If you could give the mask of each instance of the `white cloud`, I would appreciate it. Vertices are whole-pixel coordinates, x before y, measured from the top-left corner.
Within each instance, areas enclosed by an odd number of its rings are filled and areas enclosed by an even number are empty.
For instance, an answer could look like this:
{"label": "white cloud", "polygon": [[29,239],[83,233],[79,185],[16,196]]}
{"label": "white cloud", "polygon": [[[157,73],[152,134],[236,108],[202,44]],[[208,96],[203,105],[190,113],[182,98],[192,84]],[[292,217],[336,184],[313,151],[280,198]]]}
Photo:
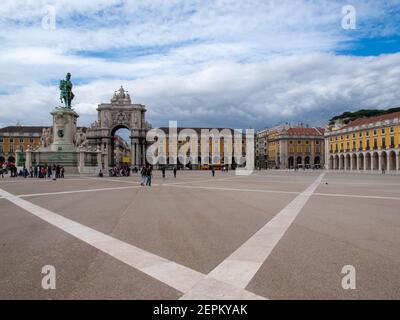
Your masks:
{"label": "white cloud", "polygon": [[[398,100],[399,54],[370,58],[338,56],[332,52],[350,45],[354,34],[343,31],[340,27],[342,1],[273,0],[269,1],[249,0],[242,1],[220,0],[167,1],[157,0],[148,1],[94,0],[89,2],[74,0],[4,0],[0,3],[0,70],[0,126],[17,122],[39,124],[50,122],[48,112],[59,103],[58,98],[57,80],[70,71],[75,81],[76,107],[81,116],[80,121],[85,124],[96,119],[96,104],[109,100],[114,90],[122,84],[129,89],[134,99],[148,105],[148,118],[156,124],[165,125],[171,118],[190,125],[246,126],[258,127],[286,120],[318,122],[344,110],[362,107],[393,107]],[[398,25],[390,21],[381,22],[389,11],[396,21],[400,5],[395,1],[355,0],[359,24],[356,36],[392,34],[398,32]],[[57,30],[49,31],[41,29],[42,8],[49,3],[55,6],[57,14]]]}
{"label": "white cloud", "polygon": [[[266,62],[257,62],[246,64],[220,61],[214,64],[205,65],[195,72],[183,75],[175,74],[149,76],[134,80],[98,80],[75,87],[76,96],[75,105],[79,113],[84,115],[82,124],[86,125],[95,120],[97,103],[108,102],[114,92],[122,83],[130,93],[135,103],[145,103],[148,107],[147,118],[156,125],[161,126],[166,125],[168,120],[178,120],[181,125],[203,125],[249,127],[259,128],[265,125],[272,125],[279,121],[299,121],[317,124],[321,124],[333,115],[346,110],[369,107],[380,108],[396,107],[394,101],[400,101],[400,94],[397,89],[400,72],[400,54],[364,58],[356,57],[344,57],[327,54],[311,54],[299,56],[276,57]],[[21,93],[2,97],[2,102],[13,106],[13,117],[6,117],[11,112],[2,108],[1,120],[36,123],[39,119],[50,119],[47,115],[57,103],[57,89],[53,86],[41,86],[34,84],[25,88]],[[27,119],[26,114],[31,114]]]}

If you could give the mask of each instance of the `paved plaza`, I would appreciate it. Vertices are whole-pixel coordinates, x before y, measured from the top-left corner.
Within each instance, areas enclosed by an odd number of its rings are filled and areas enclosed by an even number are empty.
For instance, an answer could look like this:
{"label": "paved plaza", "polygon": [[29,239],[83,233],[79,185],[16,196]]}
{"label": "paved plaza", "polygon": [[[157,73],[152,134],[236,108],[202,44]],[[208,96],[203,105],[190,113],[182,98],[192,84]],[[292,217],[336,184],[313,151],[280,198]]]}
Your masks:
{"label": "paved plaza", "polygon": [[[10,178],[0,179],[0,299],[297,299],[400,299],[400,175],[391,175],[313,171],[258,171],[249,176],[236,176],[232,170],[228,173],[218,172],[214,178],[209,171],[179,171],[176,180],[169,170],[165,179],[156,170],[151,187],[141,187],[139,176],[119,177],[67,176],[62,180]],[[43,276],[42,267],[46,265],[54,266],[56,271],[56,290],[44,290],[41,285]],[[352,264],[356,271],[356,290],[342,289],[342,267]]]}

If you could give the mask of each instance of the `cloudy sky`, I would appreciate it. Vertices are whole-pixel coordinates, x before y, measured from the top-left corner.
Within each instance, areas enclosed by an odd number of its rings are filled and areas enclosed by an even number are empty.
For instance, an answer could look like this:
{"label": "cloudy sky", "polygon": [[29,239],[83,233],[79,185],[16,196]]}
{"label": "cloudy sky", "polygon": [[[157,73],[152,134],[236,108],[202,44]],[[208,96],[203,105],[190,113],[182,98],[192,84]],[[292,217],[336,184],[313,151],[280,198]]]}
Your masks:
{"label": "cloudy sky", "polygon": [[[18,122],[25,125],[48,125],[51,121],[49,111],[59,104],[58,82],[68,72],[72,73],[75,94],[74,107],[80,115],[80,125],[88,125],[97,118],[96,107],[98,103],[109,101],[114,91],[122,85],[128,90],[135,102],[147,105],[147,119],[154,126],[166,126],[169,120],[177,120],[179,126],[251,127],[257,129],[287,121],[294,123],[323,124],[332,116],[344,111],[362,108],[400,107],[400,0],[351,0],[345,1],[313,0],[139,0],[0,0],[0,126],[14,125]],[[343,29],[343,5],[352,5],[356,10],[356,29]],[[55,29],[49,27],[47,17],[55,12]]]}

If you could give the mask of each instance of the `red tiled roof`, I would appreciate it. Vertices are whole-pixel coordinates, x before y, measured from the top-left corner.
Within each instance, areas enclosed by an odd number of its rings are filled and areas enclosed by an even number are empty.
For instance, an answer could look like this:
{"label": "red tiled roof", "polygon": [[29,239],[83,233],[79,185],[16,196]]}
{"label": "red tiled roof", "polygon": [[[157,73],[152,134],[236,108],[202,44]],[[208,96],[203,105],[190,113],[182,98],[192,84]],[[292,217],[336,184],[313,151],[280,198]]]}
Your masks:
{"label": "red tiled roof", "polygon": [[1,133],[6,132],[15,133],[13,132],[22,133],[41,133],[43,128],[45,128],[46,127],[38,126],[6,126],[8,127],[1,128],[0,131]]}
{"label": "red tiled roof", "polygon": [[342,129],[354,127],[368,124],[373,123],[380,121],[390,120],[391,119],[400,118],[400,112],[396,112],[392,113],[378,116],[370,117],[365,117],[357,119],[349,123],[345,126],[340,129]]}
{"label": "red tiled roof", "polygon": [[324,129],[322,128],[318,128],[312,127],[314,128],[294,127],[296,128],[290,128],[287,130],[287,134],[290,135],[295,135],[300,136],[298,135],[307,136],[323,136],[324,134]]}

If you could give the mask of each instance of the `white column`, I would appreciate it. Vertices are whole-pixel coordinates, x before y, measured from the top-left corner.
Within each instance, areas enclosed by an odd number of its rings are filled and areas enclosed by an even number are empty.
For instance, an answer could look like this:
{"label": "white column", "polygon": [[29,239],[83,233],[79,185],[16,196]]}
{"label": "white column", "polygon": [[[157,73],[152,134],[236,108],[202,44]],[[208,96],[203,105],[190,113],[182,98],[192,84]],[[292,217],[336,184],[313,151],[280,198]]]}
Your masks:
{"label": "white column", "polygon": [[25,165],[25,166],[29,171],[29,167],[30,168],[32,164],[31,163],[31,152],[29,148],[28,149],[26,152]]}
{"label": "white column", "polygon": [[381,152],[378,156],[378,170],[382,170],[382,155]]}
{"label": "white column", "polygon": [[134,143],[131,139],[131,164],[132,166],[136,166],[137,165],[136,160],[136,156],[135,158],[136,152],[136,143]]}
{"label": "white column", "polygon": [[97,166],[98,168],[102,168],[102,152],[99,150],[97,153]]}
{"label": "white column", "polygon": [[324,153],[325,159],[324,163],[325,169],[330,169],[331,167],[334,168],[334,166],[330,164],[330,156],[329,152],[330,148],[329,142],[329,138],[325,138],[324,140],[324,144],[320,146],[320,148],[324,147]]}
{"label": "white column", "polygon": [[79,173],[84,173],[84,171],[85,161],[84,163],[85,153],[82,151],[80,151],[79,156]]}
{"label": "white column", "polygon": [[367,158],[365,153],[363,156],[364,161],[363,170],[366,171],[367,169]]}
{"label": "white column", "polygon": [[137,145],[137,163],[140,167],[142,164],[142,146],[139,142]]}
{"label": "white column", "polygon": [[146,162],[145,163],[146,155],[146,147],[144,142],[142,145],[142,160],[141,165],[143,165],[144,166]]}
{"label": "white column", "polygon": [[108,159],[108,155],[107,153],[103,155],[104,161],[104,167],[107,171],[108,169],[109,164]]}
{"label": "white column", "polygon": [[350,169],[351,171],[354,169],[353,166],[354,168],[353,163],[353,154],[351,154],[350,157]]}
{"label": "white column", "polygon": [[135,161],[136,165],[139,165],[139,144],[137,143],[135,143]]}

